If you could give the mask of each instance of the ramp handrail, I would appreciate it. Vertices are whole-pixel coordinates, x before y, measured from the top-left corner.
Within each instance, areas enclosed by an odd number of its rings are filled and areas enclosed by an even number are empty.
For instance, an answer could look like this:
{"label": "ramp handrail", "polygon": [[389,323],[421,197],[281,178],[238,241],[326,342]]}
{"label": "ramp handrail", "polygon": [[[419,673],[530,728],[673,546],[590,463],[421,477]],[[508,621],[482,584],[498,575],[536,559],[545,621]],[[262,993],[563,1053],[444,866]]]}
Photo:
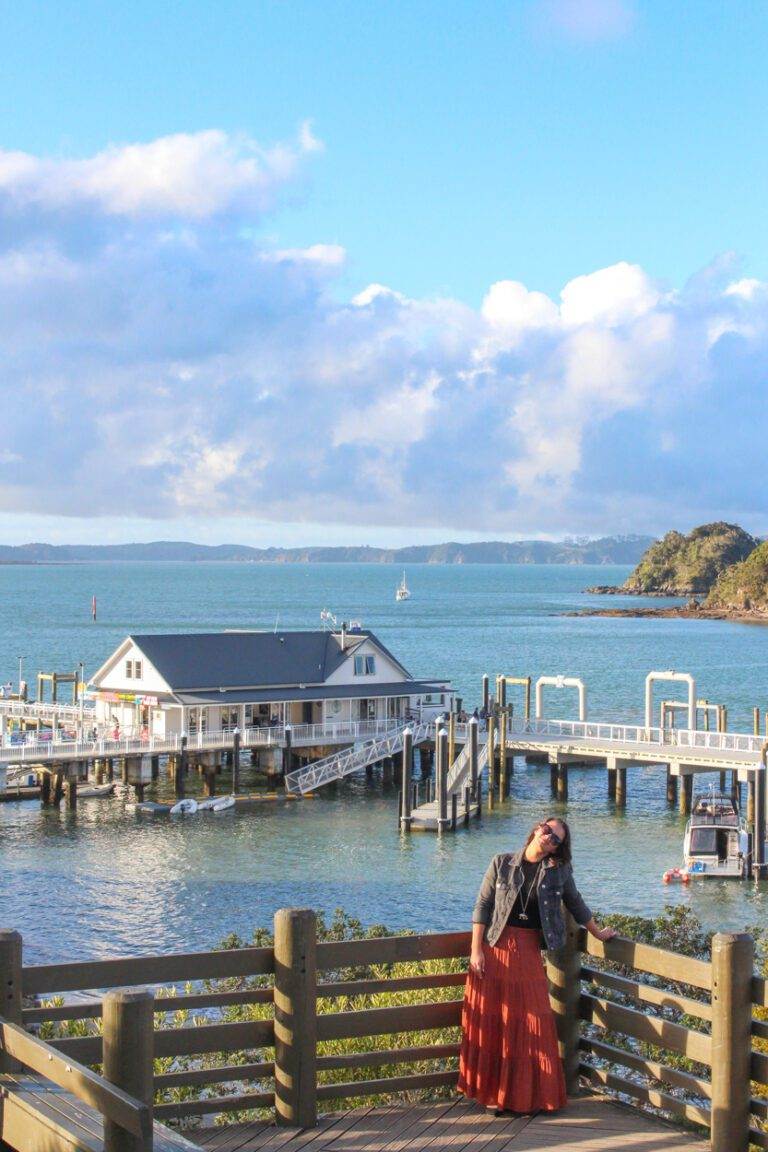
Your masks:
{"label": "ramp handrail", "polygon": [[432,724],[423,723],[414,725],[404,724],[395,732],[382,739],[368,741],[361,746],[349,748],[285,775],[285,788],[290,791],[308,792],[324,784],[343,777],[402,750],[404,731],[408,728],[412,730],[414,746],[428,738],[435,728]]}

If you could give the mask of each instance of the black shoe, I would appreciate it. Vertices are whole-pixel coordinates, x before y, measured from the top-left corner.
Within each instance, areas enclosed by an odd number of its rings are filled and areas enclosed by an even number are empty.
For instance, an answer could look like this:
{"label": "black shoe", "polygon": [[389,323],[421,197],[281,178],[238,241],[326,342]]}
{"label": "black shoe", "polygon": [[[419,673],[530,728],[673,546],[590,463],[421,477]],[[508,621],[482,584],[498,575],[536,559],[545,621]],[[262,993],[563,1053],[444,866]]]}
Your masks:
{"label": "black shoe", "polygon": [[504,1115],[504,1111],[494,1106],[486,1106],[485,1111],[487,1115],[497,1117]]}

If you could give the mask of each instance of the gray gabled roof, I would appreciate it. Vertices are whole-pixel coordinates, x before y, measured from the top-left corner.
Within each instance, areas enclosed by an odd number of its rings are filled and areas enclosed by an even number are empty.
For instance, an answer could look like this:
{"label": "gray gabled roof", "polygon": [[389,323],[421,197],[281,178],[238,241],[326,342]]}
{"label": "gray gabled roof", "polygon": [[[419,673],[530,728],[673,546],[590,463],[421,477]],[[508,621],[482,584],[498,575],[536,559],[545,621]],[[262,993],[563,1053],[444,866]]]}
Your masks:
{"label": "gray gabled roof", "polygon": [[324,683],[365,639],[369,639],[399,667],[409,680],[411,676],[369,631],[347,633],[346,648],[342,651],[339,633],[314,631],[239,632],[131,635],[131,640],[144,654],[173,692],[222,688],[226,689]]}

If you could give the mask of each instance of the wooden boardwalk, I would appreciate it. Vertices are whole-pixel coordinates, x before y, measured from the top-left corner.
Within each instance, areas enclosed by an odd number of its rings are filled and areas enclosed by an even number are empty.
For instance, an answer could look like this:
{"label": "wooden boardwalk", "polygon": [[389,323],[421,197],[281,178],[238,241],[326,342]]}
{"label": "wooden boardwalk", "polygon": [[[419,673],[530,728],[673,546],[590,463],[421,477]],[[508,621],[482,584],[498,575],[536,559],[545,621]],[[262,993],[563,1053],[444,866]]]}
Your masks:
{"label": "wooden boardwalk", "polygon": [[232,1125],[184,1133],[207,1152],[411,1152],[535,1152],[605,1152],[620,1148],[622,1152],[706,1152],[710,1145],[689,1132],[664,1123],[598,1095],[587,1095],[571,1099],[567,1108],[560,1113],[530,1117],[488,1116],[482,1108],[462,1098],[415,1106],[396,1105],[374,1108],[362,1107],[321,1117],[317,1129],[281,1129],[268,1122]]}

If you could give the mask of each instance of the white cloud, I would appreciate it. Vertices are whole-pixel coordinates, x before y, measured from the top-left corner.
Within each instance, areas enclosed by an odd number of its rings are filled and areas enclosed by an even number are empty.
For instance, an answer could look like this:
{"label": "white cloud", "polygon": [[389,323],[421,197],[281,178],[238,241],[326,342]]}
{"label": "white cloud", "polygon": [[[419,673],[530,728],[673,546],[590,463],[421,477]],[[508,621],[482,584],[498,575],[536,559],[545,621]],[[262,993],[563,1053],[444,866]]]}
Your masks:
{"label": "white cloud", "polygon": [[0,205],[6,214],[59,213],[82,209],[119,217],[172,216],[197,221],[226,211],[263,212],[273,205],[276,192],[295,177],[303,155],[322,149],[307,123],[301,126],[297,144],[263,147],[246,135],[232,136],[217,130],[169,135],[147,143],[114,145],[88,159],[38,158],[25,153],[0,151]]}
{"label": "white cloud", "polygon": [[669,523],[746,514],[765,521],[761,447],[768,437],[768,295],[761,284],[736,278],[731,259],[697,275],[681,293],[661,288],[642,268],[624,262],[574,278],[554,300],[510,278],[491,285],[479,310],[450,298],[418,300],[374,282],[345,304],[333,279],[346,268],[341,246],[322,242],[299,248],[259,242],[250,224],[263,209],[226,144],[197,151],[198,176],[209,200],[191,203],[192,169],[161,196],[146,179],[140,197],[133,165],[86,196],[84,170],[62,195],[77,198],[89,243],[73,244],[69,222],[52,216],[50,187],[33,161],[6,167],[0,200],[0,343],[3,347],[4,445],[0,458],[0,513],[179,520],[243,517],[308,524],[324,522],[495,533],[662,529]]}
{"label": "white cloud", "polygon": [[566,324],[574,325],[598,321],[606,325],[617,325],[633,319],[655,307],[661,301],[661,294],[647,275],[639,266],[622,262],[607,268],[575,278],[561,292],[561,316]]}

